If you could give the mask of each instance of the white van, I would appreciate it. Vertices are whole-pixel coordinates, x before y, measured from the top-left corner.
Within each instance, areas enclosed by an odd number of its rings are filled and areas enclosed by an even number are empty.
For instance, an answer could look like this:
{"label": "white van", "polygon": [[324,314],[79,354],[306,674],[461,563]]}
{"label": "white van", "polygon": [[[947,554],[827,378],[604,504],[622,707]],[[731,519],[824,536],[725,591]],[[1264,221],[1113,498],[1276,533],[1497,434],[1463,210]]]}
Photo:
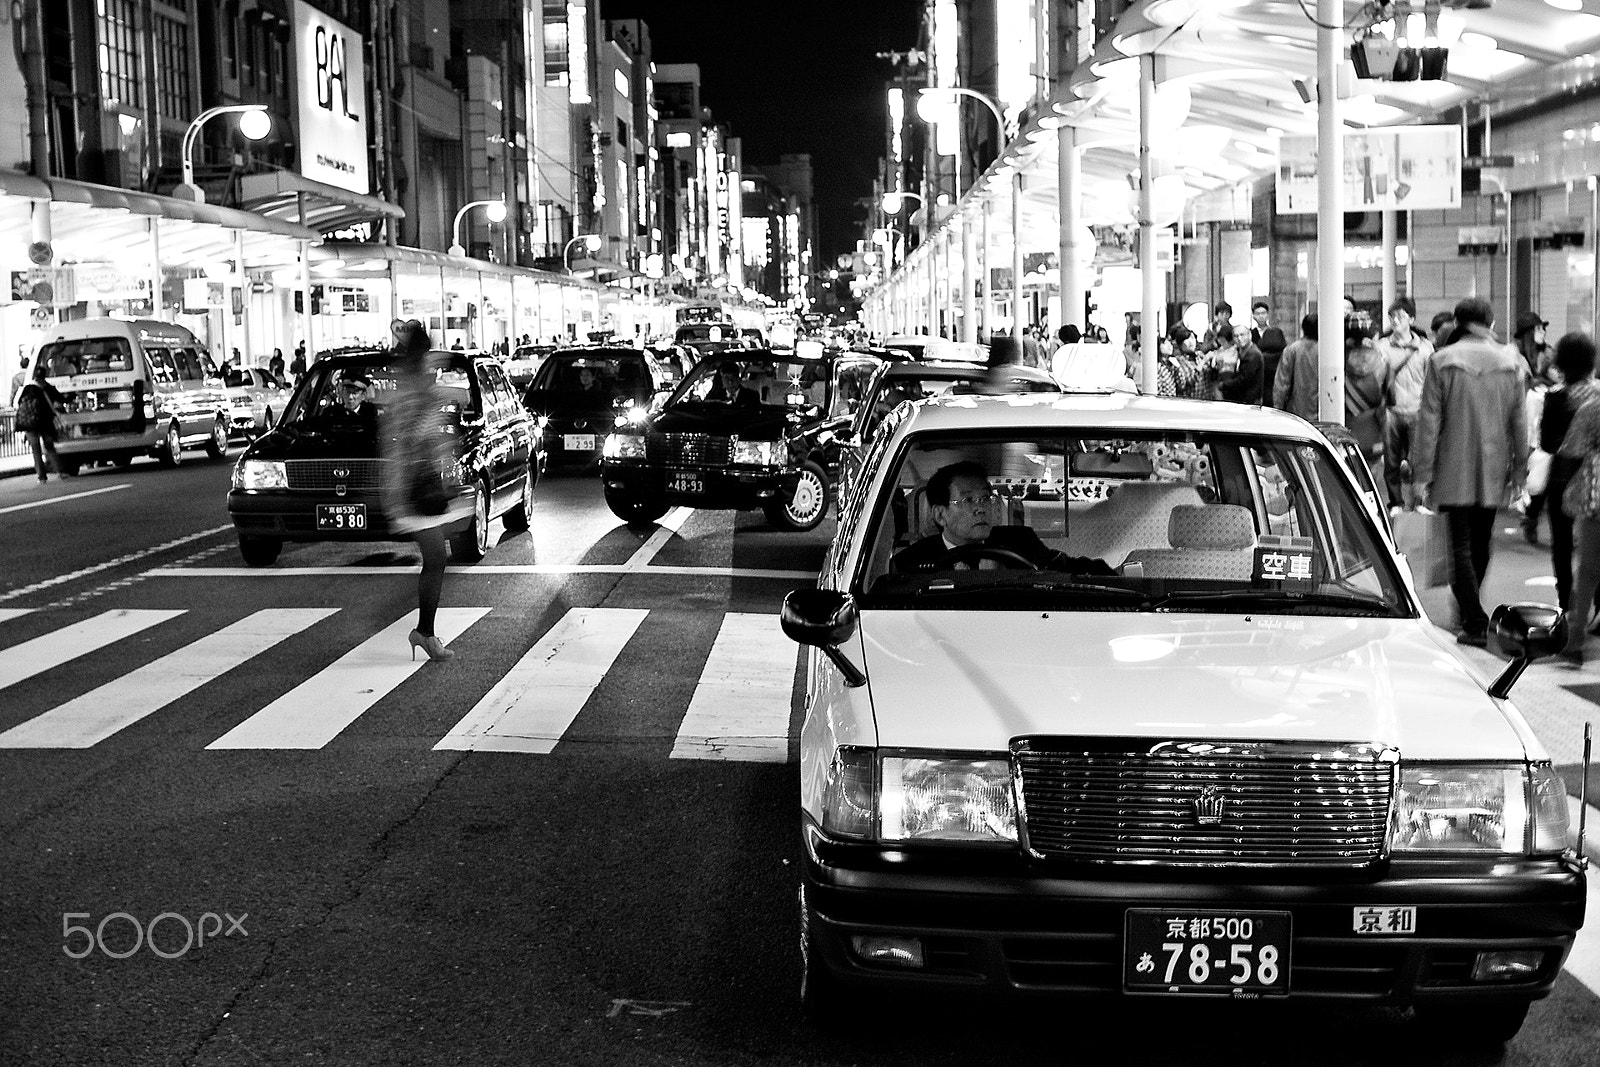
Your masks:
{"label": "white van", "polygon": [[230,404],[223,382],[203,345],[186,328],[157,320],[96,318],[60,323],[48,329],[34,364],[66,399],[60,414],[63,430],[56,444],[62,471],[71,474],[83,463],[108,459],[124,466],[139,454],[152,455],[165,466],[178,466],[184,445],[202,446],[211,458],[225,457],[228,441]]}

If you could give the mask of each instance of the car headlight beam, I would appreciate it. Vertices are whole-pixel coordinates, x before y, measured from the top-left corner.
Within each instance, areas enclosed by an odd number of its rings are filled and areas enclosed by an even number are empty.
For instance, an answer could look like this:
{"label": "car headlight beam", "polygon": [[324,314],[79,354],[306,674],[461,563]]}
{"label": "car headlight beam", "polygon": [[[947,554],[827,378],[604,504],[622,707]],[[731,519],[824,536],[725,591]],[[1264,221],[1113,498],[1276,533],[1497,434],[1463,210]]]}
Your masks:
{"label": "car headlight beam", "polygon": [[253,490],[288,489],[285,463],[280,461],[265,461],[253,459],[242,459],[236,466],[233,473],[233,485],[235,489]]}
{"label": "car headlight beam", "polygon": [[[1564,795],[1558,827],[1553,804],[1541,794],[1550,792],[1538,767],[1531,782],[1527,766],[1520,764],[1457,764],[1401,763],[1399,788],[1390,828],[1390,845],[1395,852],[1481,852],[1526,853],[1531,842],[1539,848],[1539,840],[1566,836]],[[1540,820],[1550,822],[1549,833],[1530,833],[1532,817],[1528,799],[1537,789]]]}
{"label": "car headlight beam", "polygon": [[606,459],[645,459],[645,436],[641,434],[611,433],[605,438],[602,448],[602,456]]}

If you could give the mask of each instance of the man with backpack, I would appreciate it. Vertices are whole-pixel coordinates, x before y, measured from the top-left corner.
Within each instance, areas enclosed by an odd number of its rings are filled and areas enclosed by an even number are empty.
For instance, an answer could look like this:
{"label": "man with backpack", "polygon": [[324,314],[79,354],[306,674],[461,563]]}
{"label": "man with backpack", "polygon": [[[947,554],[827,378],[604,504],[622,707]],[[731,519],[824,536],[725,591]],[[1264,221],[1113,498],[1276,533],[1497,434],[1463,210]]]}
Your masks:
{"label": "man with backpack", "polygon": [[16,429],[24,433],[29,443],[36,473],[41,483],[47,481],[47,469],[55,469],[59,477],[60,469],[55,443],[57,411],[64,402],[64,397],[44,378],[42,363],[36,370],[35,376],[24,384],[17,395],[15,421]]}

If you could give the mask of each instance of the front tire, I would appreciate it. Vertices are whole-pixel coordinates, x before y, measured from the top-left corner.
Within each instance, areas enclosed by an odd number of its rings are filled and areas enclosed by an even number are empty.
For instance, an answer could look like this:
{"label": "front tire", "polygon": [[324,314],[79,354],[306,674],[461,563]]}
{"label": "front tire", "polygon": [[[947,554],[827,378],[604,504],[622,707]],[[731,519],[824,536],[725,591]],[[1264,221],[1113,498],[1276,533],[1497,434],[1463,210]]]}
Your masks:
{"label": "front tire", "polygon": [[668,512],[668,505],[663,502],[647,498],[632,498],[607,488],[605,495],[606,504],[616,516],[631,526],[649,526]]}
{"label": "front tire", "polygon": [[251,536],[240,534],[238,540],[240,552],[246,564],[252,567],[270,567],[276,560],[281,552],[282,542],[276,539],[256,536]]}
{"label": "front tire", "polygon": [[775,527],[794,532],[803,532],[815,529],[826,517],[829,492],[826,475],[820,466],[808,460],[802,467],[794,490],[787,499],[765,505],[764,510],[769,522]]}
{"label": "front tire", "polygon": [[229,438],[227,422],[219,417],[214,423],[212,430],[204,446],[204,450],[207,456],[215,461],[226,458]]}
{"label": "front tire", "polygon": [[161,466],[169,468],[178,467],[182,461],[182,446],[179,428],[176,423],[170,423],[156,452],[156,458]]}
{"label": "front tire", "polygon": [[479,485],[474,492],[474,512],[472,521],[468,528],[451,538],[451,557],[460,562],[472,563],[482,559],[490,549],[489,536],[490,514],[489,493],[485,486]]}
{"label": "front tire", "polygon": [[534,474],[531,466],[525,470],[522,482],[520,501],[504,514],[502,521],[506,529],[513,532],[526,531],[530,525],[533,501]]}

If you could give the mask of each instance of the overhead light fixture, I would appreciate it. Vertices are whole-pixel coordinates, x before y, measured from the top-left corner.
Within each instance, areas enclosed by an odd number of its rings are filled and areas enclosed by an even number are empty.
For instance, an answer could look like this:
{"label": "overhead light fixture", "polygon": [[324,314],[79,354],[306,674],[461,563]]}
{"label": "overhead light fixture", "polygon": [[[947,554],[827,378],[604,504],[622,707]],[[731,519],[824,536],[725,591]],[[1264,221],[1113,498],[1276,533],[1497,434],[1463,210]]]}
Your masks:
{"label": "overhead light fixture", "polygon": [[1573,12],[1581,11],[1583,5],[1582,0],[1543,0],[1547,5],[1558,10]]}

